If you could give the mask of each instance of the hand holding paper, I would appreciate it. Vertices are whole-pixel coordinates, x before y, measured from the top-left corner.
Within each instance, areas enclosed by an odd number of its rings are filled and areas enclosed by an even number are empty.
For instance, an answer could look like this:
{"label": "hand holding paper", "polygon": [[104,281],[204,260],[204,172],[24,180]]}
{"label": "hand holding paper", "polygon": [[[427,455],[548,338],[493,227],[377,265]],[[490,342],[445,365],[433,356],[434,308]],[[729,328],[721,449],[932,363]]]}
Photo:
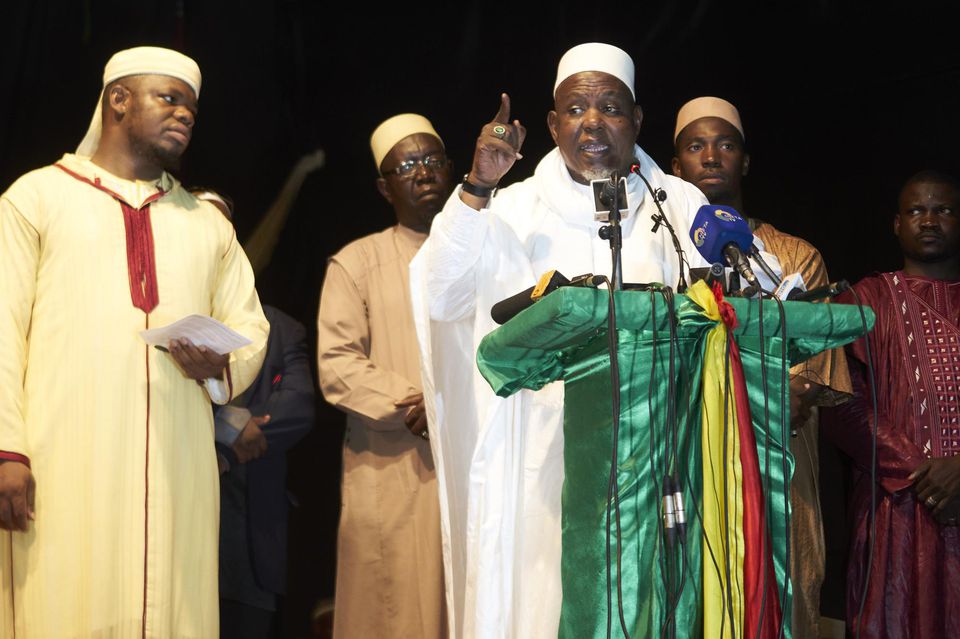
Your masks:
{"label": "hand holding paper", "polygon": [[219,380],[223,378],[223,369],[229,364],[229,354],[221,355],[204,346],[196,346],[186,338],[171,340],[169,347],[169,352],[186,377],[201,382],[208,379],[215,379]]}
{"label": "hand holding paper", "polygon": [[175,322],[163,327],[141,331],[140,335],[147,344],[165,348],[173,341],[181,339],[186,339],[196,347],[204,347],[220,355],[225,355],[239,348],[251,344],[250,340],[237,333],[222,323],[210,317],[194,314],[185,317]]}
{"label": "hand holding paper", "polygon": [[229,362],[229,353],[252,342],[215,319],[200,315],[190,315],[164,327],[142,331],[140,334],[144,341],[162,350],[167,350],[187,377],[199,381],[210,379],[222,379],[223,370]]}

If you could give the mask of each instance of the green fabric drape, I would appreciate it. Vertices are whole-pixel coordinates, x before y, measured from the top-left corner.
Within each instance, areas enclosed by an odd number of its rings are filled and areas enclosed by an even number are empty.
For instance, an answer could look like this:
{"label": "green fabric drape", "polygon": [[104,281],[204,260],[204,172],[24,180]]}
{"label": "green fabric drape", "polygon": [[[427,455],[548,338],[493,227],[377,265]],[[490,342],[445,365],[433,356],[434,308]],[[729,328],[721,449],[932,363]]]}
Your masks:
{"label": "green fabric drape", "polygon": [[[621,530],[621,588],[625,622],[632,637],[659,637],[668,619],[675,620],[677,637],[700,637],[702,552],[713,569],[725,569],[711,560],[711,549],[702,547],[698,515],[701,487],[700,418],[701,356],[705,334],[714,326],[686,296],[675,297],[674,376],[670,376],[669,310],[661,292],[616,292],[621,402],[617,471]],[[535,390],[554,380],[565,380],[564,446],[565,476],[562,498],[562,580],[564,597],[559,636],[579,639],[606,636],[607,610],[606,549],[606,504],[612,447],[611,388],[607,332],[608,292],[568,288],[555,291],[482,340],[477,355],[478,368],[497,394],[506,397],[521,389]],[[782,587],[788,571],[789,483],[793,468],[788,431],[781,426],[785,395],[783,371],[821,351],[852,341],[864,332],[858,309],[842,305],[784,303],[786,341],[777,303],[730,299],[741,323],[733,333],[741,351],[766,497],[777,581]],[[683,545],[668,545],[661,532],[660,494],[667,472],[675,474],[683,484],[688,528]],[[613,635],[619,637],[615,531],[611,515]],[[669,402],[676,407],[675,425],[667,422]],[[784,609],[789,638],[789,590]],[[865,308],[868,326],[873,326],[873,313]]]}

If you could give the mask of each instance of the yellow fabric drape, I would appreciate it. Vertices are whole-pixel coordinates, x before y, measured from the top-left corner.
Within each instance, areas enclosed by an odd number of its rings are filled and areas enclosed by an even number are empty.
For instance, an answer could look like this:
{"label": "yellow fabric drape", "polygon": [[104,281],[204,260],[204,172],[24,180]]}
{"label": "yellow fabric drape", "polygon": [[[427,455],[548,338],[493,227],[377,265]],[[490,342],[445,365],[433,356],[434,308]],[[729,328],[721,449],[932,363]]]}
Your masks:
{"label": "yellow fabric drape", "polygon": [[689,297],[704,309],[704,315],[718,323],[706,336],[703,361],[702,447],[703,459],[703,527],[704,547],[711,549],[703,553],[704,636],[725,639],[737,639],[743,636],[743,594],[744,534],[742,524],[743,500],[737,414],[733,391],[733,381],[726,368],[728,328],[721,320],[719,309],[713,294],[703,282],[699,281],[689,289]]}

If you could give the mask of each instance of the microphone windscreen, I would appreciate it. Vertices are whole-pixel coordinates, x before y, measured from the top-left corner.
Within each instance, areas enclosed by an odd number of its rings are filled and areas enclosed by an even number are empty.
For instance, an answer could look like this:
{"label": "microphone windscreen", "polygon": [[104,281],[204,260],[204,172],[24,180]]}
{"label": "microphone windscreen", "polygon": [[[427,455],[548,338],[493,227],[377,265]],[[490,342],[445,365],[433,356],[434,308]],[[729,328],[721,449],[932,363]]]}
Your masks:
{"label": "microphone windscreen", "polygon": [[[494,304],[491,310],[491,317],[498,324],[502,325],[549,293],[563,286],[572,284],[563,274],[555,270],[551,270],[543,273],[536,285]],[[589,285],[589,283],[577,285]]]}
{"label": "microphone windscreen", "polygon": [[732,207],[717,205],[703,205],[697,212],[690,230],[690,236],[699,253],[710,263],[726,263],[726,259],[722,252],[729,243],[734,243],[744,252],[748,251],[753,243],[753,234],[746,220]]}
{"label": "microphone windscreen", "polygon": [[511,319],[521,311],[532,305],[534,301],[531,296],[535,288],[533,286],[529,288],[494,304],[491,310],[491,318],[498,324],[502,325]]}

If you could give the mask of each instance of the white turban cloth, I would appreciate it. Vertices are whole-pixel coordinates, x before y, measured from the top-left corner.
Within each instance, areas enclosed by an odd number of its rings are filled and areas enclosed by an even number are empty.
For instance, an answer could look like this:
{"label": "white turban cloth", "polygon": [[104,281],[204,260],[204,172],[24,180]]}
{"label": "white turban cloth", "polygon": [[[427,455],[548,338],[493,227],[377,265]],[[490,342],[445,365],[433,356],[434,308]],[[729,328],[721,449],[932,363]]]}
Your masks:
{"label": "white turban cloth", "polygon": [[735,106],[726,100],[715,97],[706,96],[696,98],[683,105],[678,113],[674,137],[674,143],[684,128],[695,120],[707,117],[716,117],[724,120],[736,128],[745,140],[745,136],[739,113]]}
{"label": "white turban cloth", "polygon": [[632,58],[623,50],[615,46],[602,43],[585,43],[572,48],[563,55],[558,65],[558,70],[554,88],[554,97],[559,86],[564,80],[577,73],[590,71],[606,73],[615,77],[622,81],[630,91],[635,101],[634,78],[635,69]]}
{"label": "white turban cloth", "polygon": [[397,143],[408,136],[420,133],[428,134],[438,139],[443,144],[442,140],[429,120],[421,115],[409,113],[394,116],[381,123],[374,131],[370,139],[371,148],[377,169],[379,170],[384,158]]}
{"label": "white turban cloth", "polygon": [[[103,88],[120,78],[136,75],[163,75],[180,79],[192,88],[197,98],[199,98],[201,83],[200,69],[194,60],[176,51],[164,48],[143,46],[124,50],[113,55],[105,66],[103,78]],[[102,88],[88,131],[75,152],[78,156],[90,157],[97,151],[102,131],[102,107],[103,90]]]}

